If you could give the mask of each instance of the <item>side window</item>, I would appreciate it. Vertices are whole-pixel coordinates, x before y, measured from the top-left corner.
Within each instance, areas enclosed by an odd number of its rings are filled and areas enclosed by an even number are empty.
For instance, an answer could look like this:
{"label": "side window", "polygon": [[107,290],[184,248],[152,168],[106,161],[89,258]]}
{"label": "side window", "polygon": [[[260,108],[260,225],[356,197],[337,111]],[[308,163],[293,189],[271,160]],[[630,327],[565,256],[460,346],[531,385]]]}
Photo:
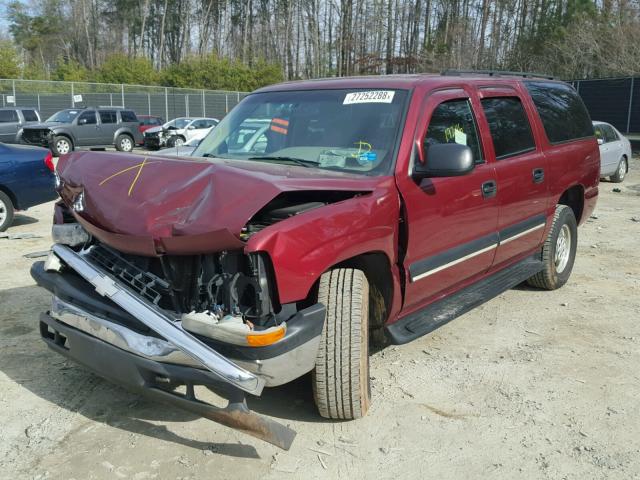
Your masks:
{"label": "side window", "polygon": [[7,123],[18,122],[18,118],[17,113],[13,110],[0,110],[0,123]]}
{"label": "side window", "polygon": [[597,140],[599,141],[603,141],[598,143],[604,143],[606,140],[606,136],[602,125],[598,124],[599,125],[594,125],[594,133]]}
{"label": "side window", "polygon": [[470,103],[467,99],[461,99],[459,100],[452,100],[444,102],[437,106],[433,113],[429,124],[424,142],[426,149],[430,144],[445,143],[457,143],[469,146],[472,152],[475,163],[483,163],[483,158],[481,152],[475,120],[472,111]]}
{"label": "side window", "polygon": [[614,142],[619,140],[618,136],[614,128],[609,125],[603,125],[603,127],[605,135],[605,142]]}
{"label": "side window", "polygon": [[570,85],[556,82],[524,82],[532,98],[540,117],[550,143],[558,143],[593,136],[594,132],[589,115],[584,104],[578,94]]}
{"label": "side window", "polygon": [[197,120],[192,123],[191,126],[196,129],[201,129],[208,128],[205,120]]}
{"label": "side window", "polygon": [[96,113],[95,111],[86,111],[81,114],[78,118],[78,125],[92,125],[97,124],[97,120]]}
{"label": "side window", "polygon": [[120,111],[121,121],[124,122],[133,122],[138,123],[138,120],[134,112],[125,110],[121,110],[123,111]]}
{"label": "side window", "polygon": [[486,98],[481,101],[489,126],[497,159],[503,159],[527,152],[535,149],[535,144],[528,119],[520,99],[516,97],[496,97],[492,98]]}
{"label": "side window", "polygon": [[100,115],[100,119],[102,124],[112,124],[117,123],[116,111],[101,111],[99,113]]}
{"label": "side window", "polygon": [[39,120],[37,113],[33,110],[22,110],[22,113],[24,118],[26,122],[38,122]]}

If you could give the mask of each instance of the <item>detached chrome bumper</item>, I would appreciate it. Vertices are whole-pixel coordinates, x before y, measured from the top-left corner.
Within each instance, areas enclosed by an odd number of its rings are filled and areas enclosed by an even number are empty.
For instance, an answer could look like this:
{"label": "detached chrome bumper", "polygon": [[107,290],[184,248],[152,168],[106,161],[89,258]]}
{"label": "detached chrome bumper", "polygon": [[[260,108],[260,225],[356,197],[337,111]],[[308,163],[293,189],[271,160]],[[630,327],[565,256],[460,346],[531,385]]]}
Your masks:
{"label": "detached chrome bumper", "polygon": [[[152,397],[175,404],[180,407],[287,449],[296,433],[280,424],[249,411],[245,401],[245,392],[259,395],[265,385],[279,385],[295,379],[313,369],[324,321],[325,310],[323,305],[317,304],[300,311],[287,321],[287,335],[281,340],[266,347],[239,347],[205,339],[207,344],[184,330],[178,320],[170,317],[168,313],[137,295],[91,263],[83,254],[61,245],[54,245],[52,253],[87,282],[66,270],[51,272],[45,271],[44,262],[36,262],[30,272],[38,284],[54,294],[51,310],[41,315],[40,324],[42,337],[49,347],[116,383]],[[230,401],[226,408],[213,407],[195,398],[193,385],[204,385]],[[176,385],[186,385],[187,396],[172,391]]]}

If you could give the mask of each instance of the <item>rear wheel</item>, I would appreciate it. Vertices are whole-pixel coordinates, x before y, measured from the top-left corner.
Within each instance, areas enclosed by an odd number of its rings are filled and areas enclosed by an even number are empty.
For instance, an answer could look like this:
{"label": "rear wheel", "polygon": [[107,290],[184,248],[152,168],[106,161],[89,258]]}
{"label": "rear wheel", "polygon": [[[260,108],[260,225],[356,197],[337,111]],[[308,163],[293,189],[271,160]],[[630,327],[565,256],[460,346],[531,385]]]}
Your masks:
{"label": "rear wheel", "polygon": [[118,151],[125,152],[132,152],[134,145],[133,139],[128,135],[124,134],[120,134],[116,139],[115,146]]}
{"label": "rear wheel", "polygon": [[67,154],[73,151],[73,145],[71,141],[68,137],[62,136],[56,136],[53,141],[52,152],[55,156],[59,157],[59,156]]}
{"label": "rear wheel", "polygon": [[574,264],[577,245],[577,223],[572,209],[565,205],[557,205],[552,226],[543,246],[542,252],[543,270],[531,277],[527,281],[529,285],[548,290],[553,290],[561,287],[568,281]]}
{"label": "rear wheel", "polygon": [[365,415],[370,405],[370,388],[368,346],[368,327],[369,285],[365,276],[361,270],[346,268],[338,268],[325,273],[320,280],[318,301],[326,306],[326,317],[315,367],[312,375],[315,402],[322,417],[334,419],[356,419]]}
{"label": "rear wheel", "polygon": [[14,216],[14,209],[13,204],[10,198],[4,192],[0,191],[0,232],[5,231],[12,223]]}
{"label": "rear wheel", "polygon": [[624,179],[628,170],[628,165],[626,157],[622,157],[620,161],[617,169],[615,174],[610,177],[613,183],[621,183]]}

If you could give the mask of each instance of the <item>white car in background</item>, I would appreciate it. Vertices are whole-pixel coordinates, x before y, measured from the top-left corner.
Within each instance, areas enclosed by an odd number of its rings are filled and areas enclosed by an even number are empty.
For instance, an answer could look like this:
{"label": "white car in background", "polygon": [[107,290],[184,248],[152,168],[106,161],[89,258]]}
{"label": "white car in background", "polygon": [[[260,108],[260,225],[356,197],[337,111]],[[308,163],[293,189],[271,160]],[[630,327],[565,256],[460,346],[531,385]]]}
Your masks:
{"label": "white car in background", "polygon": [[153,154],[155,156],[175,156],[180,157],[191,156],[195,150],[202,140],[203,139],[198,138],[194,138],[181,145],[177,145],[173,147],[164,148]]}
{"label": "white car in background", "polygon": [[599,144],[601,160],[601,178],[610,177],[611,182],[618,183],[623,181],[629,167],[629,161],[631,158],[631,148],[630,141],[619,132],[616,128],[606,122],[593,121],[595,135]]}
{"label": "white car in background", "polygon": [[150,128],[144,132],[144,144],[147,149],[158,149],[164,147],[168,147],[181,146],[185,143],[191,140],[204,138],[219,122],[217,118],[194,117],[179,117],[168,122],[160,127]]}

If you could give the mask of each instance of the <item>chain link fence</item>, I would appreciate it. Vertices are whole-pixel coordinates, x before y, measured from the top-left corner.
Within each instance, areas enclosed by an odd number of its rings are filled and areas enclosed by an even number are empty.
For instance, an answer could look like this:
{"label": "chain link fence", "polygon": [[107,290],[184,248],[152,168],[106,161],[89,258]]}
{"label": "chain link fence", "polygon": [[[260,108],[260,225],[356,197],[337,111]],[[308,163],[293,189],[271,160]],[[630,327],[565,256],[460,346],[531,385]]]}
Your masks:
{"label": "chain link fence", "polygon": [[115,106],[130,108],[140,115],[152,115],[159,116],[167,120],[183,116],[202,116],[223,118],[248,92],[230,91],[219,91],[136,85],[28,80],[0,79],[0,106],[5,107],[15,106],[36,108],[44,120],[59,110],[69,108]]}

